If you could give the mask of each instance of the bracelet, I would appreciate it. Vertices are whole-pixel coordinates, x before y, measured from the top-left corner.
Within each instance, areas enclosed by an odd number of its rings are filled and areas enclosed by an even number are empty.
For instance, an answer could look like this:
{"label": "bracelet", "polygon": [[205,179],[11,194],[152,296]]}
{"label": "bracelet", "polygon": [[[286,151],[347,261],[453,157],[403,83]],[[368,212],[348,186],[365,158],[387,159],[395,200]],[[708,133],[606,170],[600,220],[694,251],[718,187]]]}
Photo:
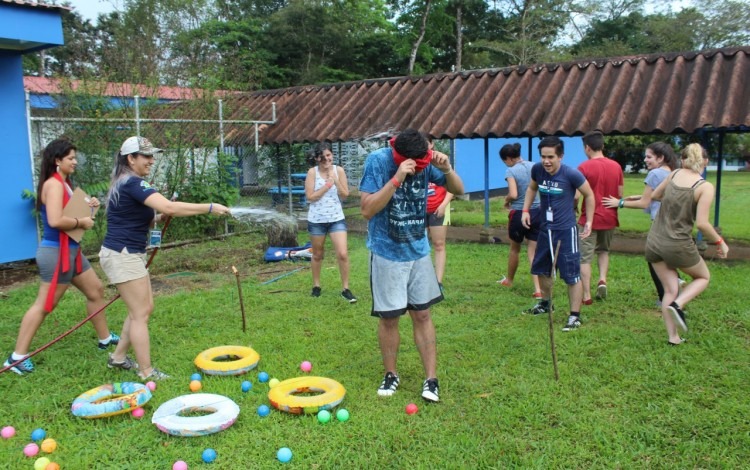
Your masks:
{"label": "bracelet", "polygon": [[212,212],[213,205],[212,201],[209,205],[208,215],[209,214]]}
{"label": "bracelet", "polygon": [[74,229],[78,228],[79,224],[79,219],[77,218],[75,218],[75,222],[76,222],[74,227],[73,227]]}
{"label": "bracelet", "polygon": [[527,213],[531,212],[528,210],[530,209],[522,209],[522,212]]}
{"label": "bracelet", "polygon": [[444,176],[446,176],[453,172],[453,168],[451,167],[447,172],[443,171]]}
{"label": "bracelet", "polygon": [[334,183],[330,182],[326,182],[325,185],[329,190],[332,186],[333,188]]}
{"label": "bracelet", "polygon": [[714,244],[717,246],[721,245],[724,241],[722,237],[721,236],[718,240],[713,243]]}
{"label": "bracelet", "polygon": [[401,186],[401,184],[394,176],[390,181],[393,186],[397,189]]}
{"label": "bracelet", "polygon": [[618,208],[623,208],[625,204],[625,200],[624,199],[620,199],[618,204]]}

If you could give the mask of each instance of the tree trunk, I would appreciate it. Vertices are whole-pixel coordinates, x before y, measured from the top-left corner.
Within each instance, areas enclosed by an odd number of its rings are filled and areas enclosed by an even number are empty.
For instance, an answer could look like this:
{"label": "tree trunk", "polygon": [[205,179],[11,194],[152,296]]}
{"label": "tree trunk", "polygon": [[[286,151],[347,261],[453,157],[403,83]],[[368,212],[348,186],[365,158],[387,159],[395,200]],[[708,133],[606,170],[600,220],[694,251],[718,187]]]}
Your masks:
{"label": "tree trunk", "polygon": [[425,35],[426,27],[427,20],[431,6],[431,0],[425,0],[425,9],[422,17],[422,21],[420,29],[420,33],[413,45],[410,56],[408,70],[408,75],[412,75],[416,59],[417,52],[420,45]]}
{"label": "tree trunk", "polygon": [[462,8],[461,4],[458,4],[456,14],[456,57],[455,72],[460,72],[462,68]]}

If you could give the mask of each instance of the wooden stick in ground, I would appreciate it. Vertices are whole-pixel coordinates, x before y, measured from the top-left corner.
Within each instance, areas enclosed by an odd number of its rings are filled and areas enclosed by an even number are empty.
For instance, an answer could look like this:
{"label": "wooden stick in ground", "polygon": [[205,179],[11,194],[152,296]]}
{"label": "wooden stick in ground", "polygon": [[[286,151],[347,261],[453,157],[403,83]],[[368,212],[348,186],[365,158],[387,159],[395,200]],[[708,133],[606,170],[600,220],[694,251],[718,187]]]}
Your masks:
{"label": "wooden stick in ground", "polygon": [[548,316],[549,322],[549,333],[551,345],[551,351],[554,370],[554,376],[556,381],[559,381],[559,375],[554,337],[554,329],[552,304],[552,294],[554,286],[554,281],[556,277],[556,265],[559,253],[561,240],[558,240],[554,255],[552,270],[552,284],[550,287],[549,312]]}
{"label": "wooden stick in ground", "polygon": [[242,326],[243,332],[246,332],[246,319],[244,306],[243,297],[239,273],[235,266],[232,266],[232,270],[236,278],[239,300],[241,309],[242,319]]}

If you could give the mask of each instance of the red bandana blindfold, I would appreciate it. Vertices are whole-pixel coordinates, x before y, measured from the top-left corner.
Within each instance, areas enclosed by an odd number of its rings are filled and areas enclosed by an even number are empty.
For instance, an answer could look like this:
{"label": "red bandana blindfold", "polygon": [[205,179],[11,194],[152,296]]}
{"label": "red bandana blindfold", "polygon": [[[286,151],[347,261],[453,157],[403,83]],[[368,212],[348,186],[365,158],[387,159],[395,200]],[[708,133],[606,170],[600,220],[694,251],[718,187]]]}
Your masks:
{"label": "red bandana blindfold", "polygon": [[[419,171],[424,170],[430,163],[432,159],[433,153],[431,149],[429,149],[424,157],[418,159],[416,158],[412,159],[416,162],[416,170]],[[398,166],[408,158],[401,155],[396,151],[395,146],[395,137],[388,141],[392,149],[392,152],[395,164]]]}

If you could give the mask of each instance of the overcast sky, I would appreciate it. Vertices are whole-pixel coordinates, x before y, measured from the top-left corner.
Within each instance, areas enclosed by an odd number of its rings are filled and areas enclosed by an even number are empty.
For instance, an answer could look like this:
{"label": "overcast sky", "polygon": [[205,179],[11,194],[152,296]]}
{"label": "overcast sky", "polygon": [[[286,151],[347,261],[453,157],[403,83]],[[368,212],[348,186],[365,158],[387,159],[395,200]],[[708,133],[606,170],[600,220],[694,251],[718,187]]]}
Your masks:
{"label": "overcast sky", "polygon": [[70,0],[75,10],[85,18],[95,22],[100,13],[108,13],[120,7],[120,4],[118,0]]}

